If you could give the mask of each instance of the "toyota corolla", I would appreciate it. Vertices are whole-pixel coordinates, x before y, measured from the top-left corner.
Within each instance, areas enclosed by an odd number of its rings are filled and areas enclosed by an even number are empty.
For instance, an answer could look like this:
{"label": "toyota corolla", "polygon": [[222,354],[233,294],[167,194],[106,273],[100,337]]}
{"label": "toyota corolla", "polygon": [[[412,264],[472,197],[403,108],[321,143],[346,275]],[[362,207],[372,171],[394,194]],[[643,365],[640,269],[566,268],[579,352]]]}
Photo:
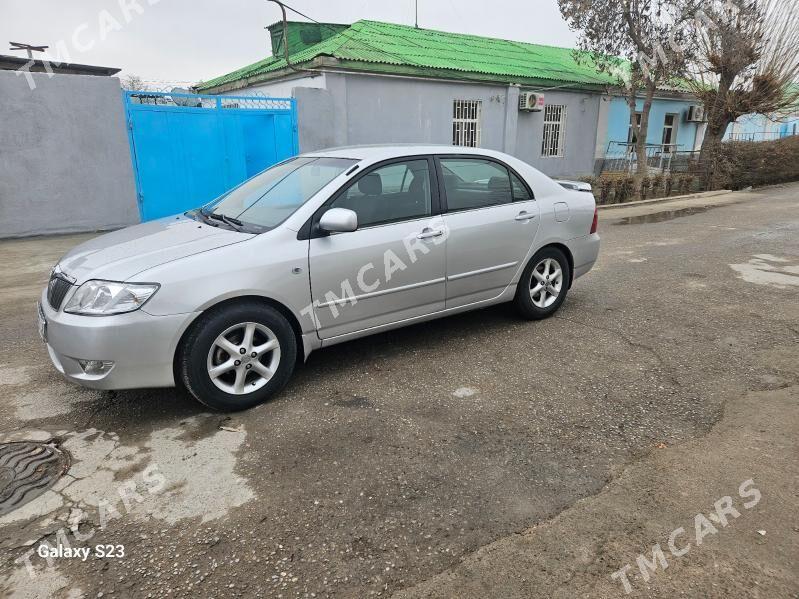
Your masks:
{"label": "toyota corolla", "polygon": [[183,386],[204,405],[227,411],[249,408],[274,395],[288,382],[296,365],[316,349],[398,327],[504,302],[512,302],[524,319],[540,319],[552,315],[562,304],[574,280],[591,270],[599,251],[596,206],[590,189],[564,187],[518,159],[496,151],[438,146],[384,146],[343,148],[303,154],[268,169],[203,207],[103,235],[74,248],[57,263],[39,303],[39,328],[55,367],[72,382],[99,389]]}

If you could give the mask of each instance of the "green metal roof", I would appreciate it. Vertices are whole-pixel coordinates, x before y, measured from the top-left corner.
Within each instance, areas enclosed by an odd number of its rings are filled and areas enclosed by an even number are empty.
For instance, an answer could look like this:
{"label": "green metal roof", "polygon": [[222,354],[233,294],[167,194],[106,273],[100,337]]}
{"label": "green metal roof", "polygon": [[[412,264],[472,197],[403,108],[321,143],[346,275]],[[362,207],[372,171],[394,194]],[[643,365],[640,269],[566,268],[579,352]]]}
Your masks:
{"label": "green metal roof", "polygon": [[[332,57],[338,59],[343,67],[355,70],[399,70],[430,77],[459,77],[523,83],[536,82],[550,82],[554,84],[572,84],[576,87],[615,84],[613,76],[597,71],[587,53],[578,62],[572,49],[432,30],[375,21],[361,20],[329,38],[295,53],[289,57],[291,64],[299,67],[318,57]],[[206,90],[256,77],[268,78],[268,74],[285,69],[287,65],[283,57],[271,57],[202,84],[198,90]]]}

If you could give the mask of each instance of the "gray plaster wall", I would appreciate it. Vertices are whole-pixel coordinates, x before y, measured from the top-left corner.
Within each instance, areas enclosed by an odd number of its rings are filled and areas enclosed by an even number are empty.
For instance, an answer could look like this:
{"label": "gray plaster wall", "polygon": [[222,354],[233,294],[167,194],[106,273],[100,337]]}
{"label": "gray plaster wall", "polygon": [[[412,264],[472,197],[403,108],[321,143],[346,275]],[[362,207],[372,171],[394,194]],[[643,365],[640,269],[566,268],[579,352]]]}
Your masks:
{"label": "gray plaster wall", "polygon": [[25,78],[12,71],[0,71],[0,237],[15,237],[31,235],[111,229],[138,222],[139,215],[119,79],[109,77],[32,73],[36,89],[31,89]]}
{"label": "gray plaster wall", "polygon": [[546,104],[567,106],[567,115],[565,123],[565,143],[562,157],[543,157],[541,154],[543,135],[544,112],[519,112],[516,134],[516,156],[534,166],[549,176],[574,177],[593,174],[594,168],[598,121],[601,95],[595,94],[586,94],[553,90],[544,90]]}
{"label": "gray plaster wall", "polygon": [[[292,91],[298,100],[300,141],[302,151],[320,150],[328,140],[334,145],[389,143],[427,143],[452,145],[453,100],[482,100],[481,147],[503,151],[524,160],[551,176],[574,176],[591,174],[594,170],[600,95],[553,90],[544,92],[547,103],[567,105],[566,139],[563,158],[542,158],[541,151],[544,112],[526,113],[518,110],[519,87],[512,85],[491,85],[345,73],[327,72],[325,78],[326,91],[296,88]],[[329,110],[323,106],[330,102]]]}
{"label": "gray plaster wall", "polygon": [[[332,76],[328,74],[328,88],[333,92],[337,102],[345,99],[347,144],[387,143],[428,143],[452,145],[453,101],[457,99],[466,100],[482,100],[481,147],[503,151],[505,138],[507,86],[496,86],[380,76],[369,76],[349,74]],[[344,93],[330,86],[337,79],[343,81],[345,88]]]}
{"label": "gray plaster wall", "polygon": [[297,87],[292,90],[293,95],[297,101],[297,111],[298,137],[300,152],[307,152],[338,145],[342,145],[337,138],[334,124],[335,110],[333,97],[331,92],[325,89],[320,89],[305,87]]}

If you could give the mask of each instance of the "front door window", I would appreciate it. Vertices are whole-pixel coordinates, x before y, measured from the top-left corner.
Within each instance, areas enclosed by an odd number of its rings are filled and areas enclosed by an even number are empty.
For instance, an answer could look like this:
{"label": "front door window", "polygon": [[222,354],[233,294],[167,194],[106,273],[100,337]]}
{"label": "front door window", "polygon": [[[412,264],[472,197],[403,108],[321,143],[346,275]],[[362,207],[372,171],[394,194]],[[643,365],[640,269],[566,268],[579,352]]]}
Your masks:
{"label": "front door window", "polygon": [[375,169],[360,178],[332,203],[331,207],[346,208],[355,211],[358,217],[358,227],[360,228],[425,217],[432,214],[430,174],[427,159],[418,159],[395,163]]}

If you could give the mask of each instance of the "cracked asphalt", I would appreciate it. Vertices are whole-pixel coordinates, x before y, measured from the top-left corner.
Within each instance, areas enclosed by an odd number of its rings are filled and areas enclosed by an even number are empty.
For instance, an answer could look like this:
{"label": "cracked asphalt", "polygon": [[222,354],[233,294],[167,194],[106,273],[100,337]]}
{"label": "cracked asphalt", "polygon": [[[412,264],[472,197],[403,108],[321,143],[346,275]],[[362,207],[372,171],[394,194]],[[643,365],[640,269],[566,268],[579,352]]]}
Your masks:
{"label": "cracked asphalt", "polygon": [[[601,211],[603,247],[595,270],[576,282],[557,317],[534,323],[518,320],[509,306],[499,306],[367,338],[314,353],[279,397],[263,406],[228,417],[207,411],[174,389],[99,393],[66,384],[52,367],[37,335],[34,302],[58,256],[89,235],[0,241],[0,335],[0,441],[51,440],[71,454],[72,467],[52,489],[0,519],[0,594],[15,597],[345,597],[626,596],[611,574],[688,521],[751,477],[760,487],[764,500],[709,541],[648,581],[630,576],[639,596],[799,597],[799,545],[797,448],[799,368],[799,184],[712,197]],[[73,547],[124,545],[124,557],[41,558],[35,548],[65,541]]]}

